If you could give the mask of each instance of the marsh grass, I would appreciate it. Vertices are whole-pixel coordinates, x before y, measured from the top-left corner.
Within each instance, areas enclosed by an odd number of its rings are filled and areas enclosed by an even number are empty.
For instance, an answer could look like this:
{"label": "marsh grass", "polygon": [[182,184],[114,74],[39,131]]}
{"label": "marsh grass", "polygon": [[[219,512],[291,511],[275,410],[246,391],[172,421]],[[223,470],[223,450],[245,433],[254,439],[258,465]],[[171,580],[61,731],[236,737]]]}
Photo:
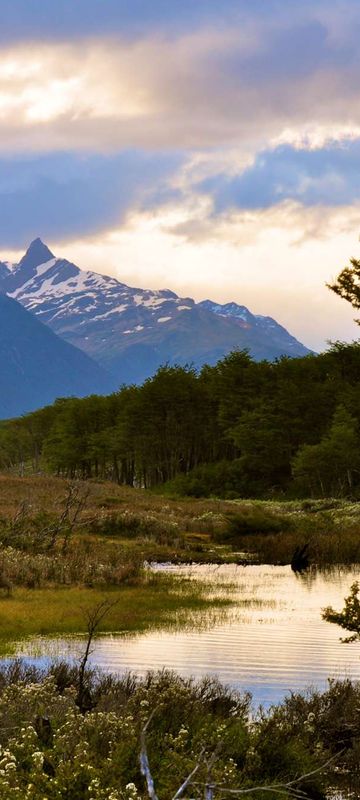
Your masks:
{"label": "marsh grass", "polygon": [[105,599],[116,602],[102,622],[98,633],[115,632],[142,632],[153,628],[184,627],[204,624],[204,616],[209,612],[220,613],[230,607],[234,601],[230,589],[226,594],[220,588],[219,592],[205,583],[165,574],[154,574],[149,572],[145,574],[141,584],[108,587],[104,589],[81,587],[77,586],[37,589],[16,588],[11,597],[1,597],[0,602],[0,642],[3,650],[7,651],[7,643],[27,637],[42,636],[61,636],[81,633],[84,629],[84,610],[88,609]]}
{"label": "marsh grass", "polygon": [[282,507],[277,503],[253,503],[227,515],[227,524],[225,529],[216,533],[214,537],[217,543],[229,546],[235,551],[244,551],[253,557],[258,563],[289,564],[296,548],[308,544],[310,563],[320,566],[328,564],[354,564],[360,562],[360,504],[341,503],[334,501],[319,501],[315,503],[309,501],[309,505],[301,503],[286,504]]}

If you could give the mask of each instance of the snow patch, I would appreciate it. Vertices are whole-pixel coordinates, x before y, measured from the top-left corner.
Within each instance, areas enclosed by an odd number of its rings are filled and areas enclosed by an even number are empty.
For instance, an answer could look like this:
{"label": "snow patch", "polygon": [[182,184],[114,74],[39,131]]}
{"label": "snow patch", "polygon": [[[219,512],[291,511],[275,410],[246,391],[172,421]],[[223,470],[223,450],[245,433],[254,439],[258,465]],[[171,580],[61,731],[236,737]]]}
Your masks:
{"label": "snow patch", "polygon": [[143,301],[142,304],[144,307],[151,308],[155,308],[161,305],[166,302],[167,302],[167,298],[162,298],[154,296],[153,296]]}
{"label": "snow patch", "polygon": [[56,264],[57,260],[58,259],[54,258],[50,260],[39,265],[36,269],[36,277],[38,277],[44,274]]}

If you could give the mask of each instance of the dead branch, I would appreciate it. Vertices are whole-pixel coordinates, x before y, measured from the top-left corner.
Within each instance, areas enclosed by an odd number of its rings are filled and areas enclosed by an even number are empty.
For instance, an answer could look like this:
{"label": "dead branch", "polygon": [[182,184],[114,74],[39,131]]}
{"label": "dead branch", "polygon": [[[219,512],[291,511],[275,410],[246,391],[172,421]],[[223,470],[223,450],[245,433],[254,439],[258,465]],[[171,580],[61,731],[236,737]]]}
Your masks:
{"label": "dead branch", "polygon": [[[235,789],[227,788],[219,784],[213,784],[209,787],[214,791],[219,791],[223,793],[240,796],[250,795],[255,792],[264,792],[264,791],[281,794],[290,795],[295,798],[305,798],[309,795],[299,787],[297,785],[314,776],[324,771],[327,767],[341,756],[345,751],[344,749],[333,756],[321,766],[290,781],[285,783],[257,786],[245,789]],[[204,786],[204,784],[198,784],[193,781],[193,785]]]}
{"label": "dead branch", "polygon": [[92,608],[83,610],[87,623],[87,631],[88,635],[84,654],[80,662],[79,669],[77,704],[83,714],[92,707],[90,695],[85,685],[85,673],[88,660],[91,653],[91,646],[93,639],[100,624],[111,608],[115,606],[118,601],[111,601],[105,598]]}
{"label": "dead branch", "polygon": [[174,796],[173,796],[172,800],[177,800],[181,797],[188,786],[192,783],[192,779],[200,768],[203,755],[204,755],[204,750],[202,750],[197,763],[193,769],[183,783],[179,788]]}
{"label": "dead branch", "polygon": [[147,789],[150,800],[158,800],[157,793],[156,795],[155,787],[150,768],[147,750],[146,739],[146,731],[155,713],[156,709],[154,709],[147,721],[141,730],[140,737],[140,768],[142,776],[146,779]]}
{"label": "dead branch", "polygon": [[[215,792],[229,795],[242,796],[250,795],[257,792],[266,792],[280,796],[290,797],[296,800],[306,800],[308,794],[298,785],[323,771],[343,754],[344,749],[330,758],[325,763],[311,771],[287,782],[274,784],[264,785],[243,789],[228,788],[221,784],[213,783],[209,780],[212,767],[218,756],[219,745],[214,751],[206,765],[208,778],[206,782],[197,782],[193,779],[203,762],[204,749],[201,753],[193,769],[173,796],[172,800],[178,800],[189,786],[196,786],[204,790],[204,800],[213,800]],[[150,767],[146,742],[146,733],[150,723],[156,711],[155,708],[140,732],[140,765],[141,773],[146,781],[149,800],[159,800],[155,790],[155,786]]]}

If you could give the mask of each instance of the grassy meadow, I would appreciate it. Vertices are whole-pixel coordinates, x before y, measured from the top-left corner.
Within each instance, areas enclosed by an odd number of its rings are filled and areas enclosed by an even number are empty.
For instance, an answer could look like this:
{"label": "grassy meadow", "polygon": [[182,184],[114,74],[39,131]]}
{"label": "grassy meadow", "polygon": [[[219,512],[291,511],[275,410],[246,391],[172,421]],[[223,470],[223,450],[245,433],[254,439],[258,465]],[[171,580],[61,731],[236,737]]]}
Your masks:
{"label": "grassy meadow", "polygon": [[9,642],[37,634],[60,635],[78,633],[84,630],[86,612],[106,597],[113,604],[100,626],[101,631],[143,631],[150,628],[182,625],[202,619],[204,610],[220,609],[232,603],[231,594],[214,597],[209,585],[171,574],[151,571],[144,566],[145,562],[202,563],[244,562],[289,564],[296,547],[308,544],[310,563],[320,566],[335,563],[354,563],[360,560],[360,513],[358,505],[339,500],[287,502],[209,499],[205,500],[167,497],[144,490],[127,488],[104,481],[70,482],[51,476],[20,477],[0,475],[0,647],[6,650]]}
{"label": "grassy meadow", "polygon": [[69,483],[60,479],[44,477],[20,478],[0,475],[0,649],[9,653],[9,642],[36,635],[63,635],[85,631],[86,613],[106,598],[109,602],[109,610],[101,624],[101,631],[139,632],[149,628],[187,625],[201,620],[205,610],[220,613],[221,608],[231,603],[231,598],[215,597],[210,585],[163,573],[155,573],[144,567],[144,562],[155,559],[192,561],[205,533],[190,530],[197,526],[196,513],[201,518],[204,513],[201,503],[195,514],[184,502],[181,507],[136,490],[129,490],[105,483],[76,484],[76,498],[69,503]]}
{"label": "grassy meadow", "polygon": [[[342,745],[349,729],[355,730],[360,687],[347,681],[330,683],[326,693],[293,694],[268,712],[252,713],[249,694],[237,695],[210,677],[197,683],[163,671],[138,680],[133,674],[118,678],[58,662],[43,672],[16,659],[0,666],[0,797],[69,800],[140,800],[147,797],[144,779],[138,764],[145,733],[147,753],[160,798],[174,795],[186,777],[195,769],[197,778],[191,785],[191,797],[202,798],[208,781],[215,782],[220,796],[225,785],[230,792],[245,791],[249,797],[262,797],[279,790],[283,796],[325,798],[331,789],[347,790],[357,786],[358,745],[351,735],[347,749]],[[146,568],[145,561],[289,563],[295,547],[308,543],[312,564],[359,561],[360,515],[357,505],[338,500],[293,502],[181,499],[93,480],[73,483],[50,476],[20,477],[0,475],[0,654],[11,654],[17,641],[38,635],[54,637],[85,632],[91,611],[105,603],[107,611],[96,632],[140,632],[148,629],[203,625],[226,612],[233,601],[230,587],[228,593],[186,576]]]}

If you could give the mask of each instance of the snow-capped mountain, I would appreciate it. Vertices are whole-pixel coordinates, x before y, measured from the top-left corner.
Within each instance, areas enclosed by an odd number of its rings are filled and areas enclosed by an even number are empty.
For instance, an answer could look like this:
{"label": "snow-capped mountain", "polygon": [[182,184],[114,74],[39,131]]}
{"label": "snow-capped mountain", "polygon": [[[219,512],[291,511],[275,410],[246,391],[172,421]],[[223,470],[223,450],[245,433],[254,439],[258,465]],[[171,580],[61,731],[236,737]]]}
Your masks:
{"label": "snow-capped mountain", "polygon": [[[298,356],[305,353],[299,353],[299,346],[306,350],[298,341],[295,337],[291,336],[288,331],[270,316],[256,315],[252,314],[247,307],[232,302],[225,304],[219,304],[210,300],[206,300],[199,303],[198,305],[203,308],[225,318],[229,318],[239,320],[243,328],[248,328],[254,331],[262,331],[271,337],[273,347],[277,343],[279,347],[282,355]],[[286,353],[280,349],[286,344]],[[307,349],[307,353],[311,352]]]}
{"label": "snow-capped mountain", "polygon": [[249,349],[254,358],[271,360],[281,355],[301,356],[310,352],[271,318],[255,316],[242,306],[232,303],[223,306],[209,301],[196,304],[192,298],[181,298],[168,289],[155,291],[130,287],[112,277],[79,269],[75,264],[55,256],[40,239],[35,239],[18,265],[0,263],[0,290],[9,294],[66,340],[84,351],[123,382],[140,382],[153,373],[163,363],[192,363],[197,366],[207,363],[213,363],[236,347]]}

